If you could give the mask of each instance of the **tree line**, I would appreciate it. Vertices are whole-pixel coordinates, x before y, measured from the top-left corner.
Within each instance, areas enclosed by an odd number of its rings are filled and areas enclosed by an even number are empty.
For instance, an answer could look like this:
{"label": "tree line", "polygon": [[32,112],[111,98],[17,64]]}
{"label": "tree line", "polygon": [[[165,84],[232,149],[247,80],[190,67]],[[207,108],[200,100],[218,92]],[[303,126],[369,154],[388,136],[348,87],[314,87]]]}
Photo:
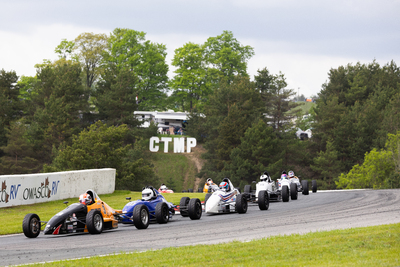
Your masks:
{"label": "tree line", "polygon": [[[136,190],[146,184],[158,181],[146,151],[149,137],[156,134],[156,125],[142,130],[132,112],[138,110],[162,110],[171,109],[191,112],[186,132],[205,145],[207,162],[199,176],[217,178],[229,177],[240,187],[257,179],[261,172],[268,170],[274,178],[278,178],[281,171],[290,169],[305,178],[318,180],[322,188],[391,188],[400,186],[399,173],[399,69],[393,61],[382,67],[377,63],[349,65],[330,70],[328,82],[324,84],[308,119],[302,119],[293,98],[297,95],[293,89],[288,89],[284,73],[273,74],[266,68],[260,69],[251,81],[247,71],[247,61],[255,54],[252,47],[243,45],[227,30],[218,36],[208,38],[203,44],[187,43],[176,50],[172,61],[175,76],[169,80],[165,45],[148,41],[144,32],[117,28],[108,35],[104,34],[83,33],[74,40],[64,40],[54,49],[59,59],[52,61],[46,60],[36,65],[37,73],[35,77],[19,76],[13,71],[0,70],[0,174],[13,174],[111,167],[117,169],[117,188]],[[312,127],[313,138],[301,142],[295,135],[296,128]],[[389,162],[386,168],[372,167],[383,162]]]}

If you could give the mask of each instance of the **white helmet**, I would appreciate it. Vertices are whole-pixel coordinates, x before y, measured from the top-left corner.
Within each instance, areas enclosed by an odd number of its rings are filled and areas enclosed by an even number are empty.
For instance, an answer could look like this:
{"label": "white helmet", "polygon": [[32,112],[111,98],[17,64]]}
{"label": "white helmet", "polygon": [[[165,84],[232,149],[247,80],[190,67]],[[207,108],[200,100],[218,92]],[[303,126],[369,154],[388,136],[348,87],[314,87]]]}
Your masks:
{"label": "white helmet", "polygon": [[290,177],[288,178],[293,178],[295,176],[293,171],[289,171],[288,176]]}
{"label": "white helmet", "polygon": [[167,188],[165,184],[162,184],[160,188],[162,190],[167,190]]}
{"label": "white helmet", "polygon": [[146,200],[145,201],[152,199],[155,195],[153,190],[149,188],[146,188],[142,190],[142,200]]}
{"label": "white helmet", "polygon": [[264,174],[260,176],[260,181],[266,181],[268,178],[269,177],[265,174]]}
{"label": "white helmet", "polygon": [[213,182],[211,178],[208,178],[206,182],[209,186],[210,185],[214,183]]}

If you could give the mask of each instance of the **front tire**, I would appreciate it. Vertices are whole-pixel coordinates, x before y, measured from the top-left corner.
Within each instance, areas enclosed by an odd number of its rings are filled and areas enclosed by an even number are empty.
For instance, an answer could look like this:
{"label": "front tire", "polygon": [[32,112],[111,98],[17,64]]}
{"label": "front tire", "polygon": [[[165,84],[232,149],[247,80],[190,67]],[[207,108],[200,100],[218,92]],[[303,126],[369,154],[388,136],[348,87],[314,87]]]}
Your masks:
{"label": "front tire", "polygon": [[103,217],[100,211],[96,210],[92,210],[87,214],[86,219],[86,225],[89,233],[92,234],[100,234],[103,230],[104,220],[103,222]]}
{"label": "front tire", "polygon": [[149,212],[147,206],[143,204],[139,204],[134,207],[133,214],[133,222],[136,228],[139,229],[144,229],[148,228],[149,224]]}
{"label": "front tire", "polygon": [[155,209],[155,213],[156,221],[160,224],[164,224],[168,222],[169,220],[169,212],[168,205],[164,202],[158,202]]}
{"label": "front tire", "polygon": [[259,191],[258,198],[258,203],[260,210],[268,210],[269,206],[269,196],[267,191],[265,190],[261,190],[263,191]]}
{"label": "front tire", "polygon": [[190,199],[188,206],[188,212],[190,219],[195,220],[197,220],[201,218],[202,214],[202,208],[201,201],[197,198],[192,198],[194,199]]}
{"label": "front tire", "polygon": [[298,197],[297,184],[293,183],[290,184],[290,189],[291,199],[293,200],[297,200]]}
{"label": "front tire", "polygon": [[282,188],[281,195],[282,193],[282,201],[285,202],[289,202],[289,189],[287,185],[283,185]]}
{"label": "front tire", "polygon": [[22,227],[23,227],[23,231],[26,237],[31,238],[36,238],[40,233],[41,228],[41,224],[40,219],[38,215],[33,213],[29,213],[31,214],[28,214],[24,217]]}
{"label": "front tire", "polygon": [[302,180],[302,185],[303,189],[302,194],[305,195],[309,195],[309,189],[308,180]]}
{"label": "front tire", "polygon": [[236,200],[236,211],[240,214],[246,213],[247,212],[248,204],[246,199],[244,195],[245,194],[238,194]]}
{"label": "front tire", "polygon": [[[180,201],[180,205],[179,203],[180,208],[183,207],[187,207],[189,204],[190,198],[188,197],[182,197]],[[186,208],[183,210],[180,209],[180,213],[182,217],[188,217],[189,215],[188,210],[187,212],[187,208]]]}
{"label": "front tire", "polygon": [[317,184],[316,180],[312,180],[312,192],[315,193],[317,192]]}

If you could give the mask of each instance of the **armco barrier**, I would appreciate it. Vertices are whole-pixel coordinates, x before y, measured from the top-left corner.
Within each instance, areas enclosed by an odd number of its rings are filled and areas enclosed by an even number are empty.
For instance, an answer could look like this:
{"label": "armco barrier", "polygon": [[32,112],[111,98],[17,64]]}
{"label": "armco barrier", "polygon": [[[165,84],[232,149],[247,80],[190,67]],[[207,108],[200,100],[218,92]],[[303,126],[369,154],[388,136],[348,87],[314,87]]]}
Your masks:
{"label": "armco barrier", "polygon": [[30,204],[77,197],[88,189],[93,189],[96,193],[101,194],[113,193],[115,189],[115,179],[116,169],[107,168],[105,169],[94,169],[73,171],[35,174],[17,175],[6,175],[0,176],[1,189],[0,194],[0,208],[5,207]]}

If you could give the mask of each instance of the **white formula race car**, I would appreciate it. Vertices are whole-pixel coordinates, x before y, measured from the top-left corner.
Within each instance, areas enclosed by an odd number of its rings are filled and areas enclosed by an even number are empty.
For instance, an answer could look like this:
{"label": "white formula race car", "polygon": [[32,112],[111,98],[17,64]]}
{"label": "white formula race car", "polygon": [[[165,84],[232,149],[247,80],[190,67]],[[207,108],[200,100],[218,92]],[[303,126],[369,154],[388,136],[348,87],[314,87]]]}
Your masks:
{"label": "white formula race car", "polygon": [[[248,202],[258,203],[260,210],[267,210],[269,207],[269,200],[280,200],[280,192],[278,192],[275,184],[270,177],[266,171],[264,174],[260,176],[260,181],[256,185],[256,190],[251,190],[251,185],[245,185],[244,189],[244,193]],[[255,183],[255,181],[252,182]]]}
{"label": "white formula race car", "polygon": [[[219,189],[215,190],[212,194],[206,194],[205,201],[205,213],[208,214],[229,213],[231,212],[246,213],[248,206],[247,201],[244,194],[240,194],[239,190],[235,188],[231,182],[228,178],[224,178],[221,184]],[[225,186],[221,186],[223,184]]]}
{"label": "white formula race car", "polygon": [[[288,175],[291,183],[295,183],[297,186],[297,190],[298,192],[302,192],[303,195],[308,195],[309,193],[309,187],[308,180],[302,180],[300,183],[300,175],[299,177],[295,176],[293,171],[289,171]],[[312,192],[315,193],[317,192],[317,185],[316,180],[312,180]]]}
{"label": "white formula race car", "polygon": [[278,186],[277,191],[281,193],[282,201],[284,202],[288,202],[289,200],[289,195],[292,200],[296,200],[298,197],[298,185],[296,182],[292,182],[289,178],[286,173],[283,173],[280,179],[277,179],[277,182]]}

